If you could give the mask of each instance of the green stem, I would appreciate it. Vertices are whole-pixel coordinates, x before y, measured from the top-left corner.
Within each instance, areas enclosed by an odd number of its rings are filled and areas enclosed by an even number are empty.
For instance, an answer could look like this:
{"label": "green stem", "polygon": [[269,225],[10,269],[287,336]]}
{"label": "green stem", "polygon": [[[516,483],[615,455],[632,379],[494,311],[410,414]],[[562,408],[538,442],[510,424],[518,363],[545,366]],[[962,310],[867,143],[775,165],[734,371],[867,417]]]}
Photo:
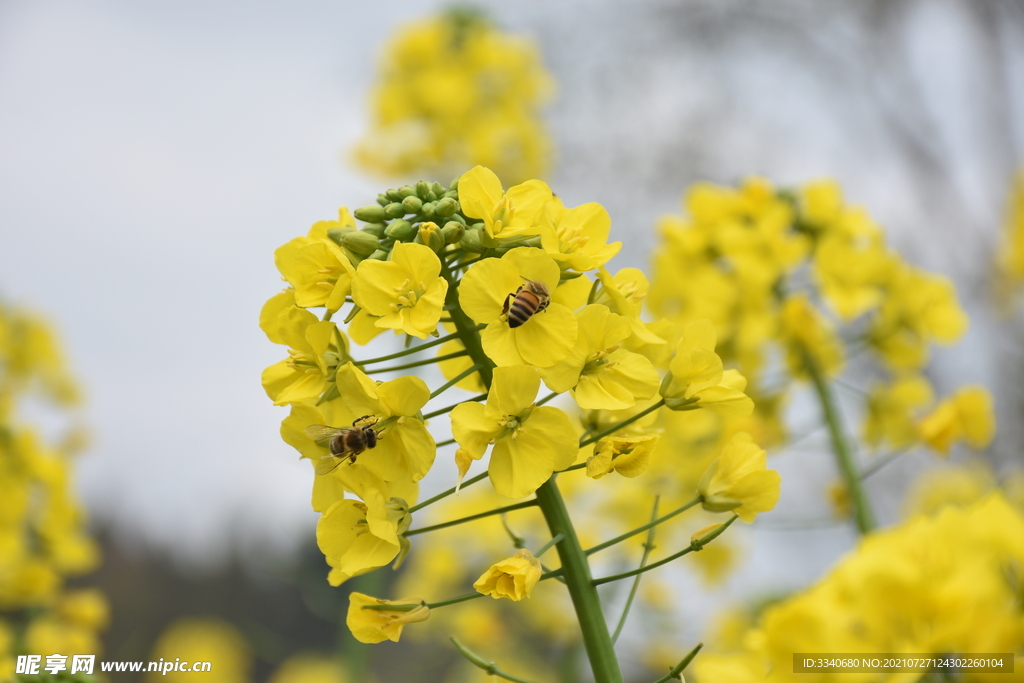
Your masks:
{"label": "green stem", "polygon": [[426,606],[430,609],[435,609],[446,606],[463,602],[481,597],[484,597],[484,593],[474,592],[473,593],[469,593],[453,598],[433,603],[426,603]]}
{"label": "green stem", "polygon": [[[637,593],[642,575],[638,574],[635,578],[628,596],[618,623],[612,635],[612,644],[616,643],[623,629]],[[655,547],[654,542],[655,533],[657,528],[653,523],[656,520],[660,496],[656,496],[652,511],[651,520],[652,525],[648,531],[647,537],[643,546],[644,550],[639,567],[641,568],[645,567],[652,551]]]}
{"label": "green stem", "polygon": [[701,550],[702,547],[720,535],[739,517],[735,515],[725,523],[700,539],[692,541],[690,546],[680,552],[641,568],[634,570],[593,580],[593,585],[595,586],[632,577],[660,567],[681,557],[692,552]]}
{"label": "green stem", "polygon": [[456,439],[452,438],[435,444],[435,447],[438,448],[455,443],[456,443]]}
{"label": "green stem", "polygon": [[449,388],[453,386],[462,380],[481,369],[481,364],[476,364],[467,369],[434,391],[430,395],[430,399],[435,398]]}
{"label": "green stem", "polygon": [[678,515],[696,505],[701,501],[699,496],[684,505],[648,523],[607,541],[597,545],[585,551],[588,556],[626,540],[631,537],[656,526]]}
{"label": "green stem", "polygon": [[579,446],[582,447],[599,440],[629,425],[650,413],[658,409],[664,405],[664,398],[653,405],[623,421],[584,440],[580,441]]}
{"label": "green stem", "polygon": [[556,483],[556,475],[552,475],[550,479],[538,488],[536,494],[537,500],[553,536],[562,533],[564,537],[557,547],[564,577],[575,609],[588,657],[592,666],[595,683],[622,683],[622,676],[587,559],[581,547],[562,497]]}
{"label": "green stem", "polygon": [[[427,500],[417,504],[409,508],[409,512],[412,513],[456,493],[456,487],[453,487]],[[463,481],[460,488],[464,489],[488,477],[488,472],[484,472],[464,482]]]}
{"label": "green stem", "polygon": [[455,637],[451,637],[452,642],[464,657],[476,666],[482,669],[490,676],[501,678],[518,683],[531,683],[531,682],[504,672],[498,668],[495,662],[488,662],[484,659],[467,648],[458,641]]}
{"label": "green stem", "polygon": [[483,401],[487,399],[488,394],[484,393],[446,407],[427,414],[422,417],[425,419],[429,419],[449,412],[462,403]]}
{"label": "green stem", "polygon": [[374,363],[381,362],[408,355],[451,341],[459,339],[458,333],[453,333],[426,343],[397,352],[379,357],[365,360],[353,361],[357,366],[363,366]]}
{"label": "green stem", "polygon": [[448,283],[448,289],[446,295],[445,306],[457,330],[452,336],[459,339],[475,364],[482,366],[478,369],[484,387],[490,387],[491,383],[494,364],[483,351],[479,331],[485,325],[476,325],[458,305],[458,282],[448,267],[443,264],[441,274]]}
{"label": "green stem", "polygon": [[657,683],[667,683],[670,679],[682,680],[682,672],[692,661],[696,656],[703,646],[703,643],[698,643],[698,645],[677,665],[671,669],[667,675],[654,682]]}
{"label": "green stem", "polygon": [[862,471],[860,475],[861,480],[868,478],[912,449],[917,444],[915,444],[891,453],[876,460]]}
{"label": "green stem", "polygon": [[843,428],[838,405],[827,378],[814,357],[806,349],[802,349],[804,364],[816,389],[822,409],[824,419],[828,427],[834,453],[854,508],[854,519],[860,534],[866,534],[876,527],[869,500],[859,475],[851,444]]}
{"label": "green stem", "polygon": [[542,406],[559,395],[560,395],[560,392],[552,392],[552,393],[536,402],[535,405],[538,406]]}
{"label": "green stem", "polygon": [[537,503],[535,499],[531,499],[526,501],[472,515],[446,522],[410,530],[404,533],[405,537],[442,529],[466,523],[491,516],[529,507],[535,506]]}
{"label": "green stem", "polygon": [[371,374],[402,370],[432,364],[466,355],[465,351],[460,351],[424,360],[409,363],[397,366],[384,368],[376,368],[364,371],[367,375]]}
{"label": "green stem", "polygon": [[533,552],[534,557],[539,558],[552,547],[556,545],[564,539],[564,534],[560,533],[552,538],[534,553]]}

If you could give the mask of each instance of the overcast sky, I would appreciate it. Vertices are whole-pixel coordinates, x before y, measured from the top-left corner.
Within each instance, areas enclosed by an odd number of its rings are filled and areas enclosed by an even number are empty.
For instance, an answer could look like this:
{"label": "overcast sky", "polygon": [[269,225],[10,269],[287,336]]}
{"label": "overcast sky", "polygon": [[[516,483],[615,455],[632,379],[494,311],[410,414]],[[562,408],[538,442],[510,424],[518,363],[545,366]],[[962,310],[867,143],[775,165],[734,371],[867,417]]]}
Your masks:
{"label": "overcast sky", "polygon": [[[0,5],[0,295],[43,311],[58,327],[86,390],[95,443],[80,465],[80,489],[95,517],[192,558],[219,557],[230,542],[285,547],[312,533],[308,469],[276,435],[284,410],[272,407],[258,384],[261,369],[283,356],[256,327],[259,308],[281,285],[272,262],[272,250],[343,205],[365,205],[390,183],[364,177],[346,162],[345,152],[365,126],[366,96],[379,48],[398,22],[433,10],[432,2],[60,2],[8,0]],[[778,2],[767,15],[763,3],[533,3],[491,4],[498,21],[536,36],[561,88],[550,115],[560,160],[551,182],[570,205],[595,200],[610,208],[615,238],[629,241],[617,264],[643,266],[655,238],[651,225],[658,214],[676,210],[683,186],[701,177],[726,182],[756,172],[791,183],[831,174],[892,229],[894,241],[920,263],[956,277],[975,323],[962,354],[940,356],[940,383],[999,382],[998,325],[982,298],[1009,171],[1022,161],[1024,72],[1020,12],[1007,2],[991,17],[964,2],[896,3],[904,14],[893,18],[835,3]],[[431,486],[445,486],[452,470],[446,463]]]}

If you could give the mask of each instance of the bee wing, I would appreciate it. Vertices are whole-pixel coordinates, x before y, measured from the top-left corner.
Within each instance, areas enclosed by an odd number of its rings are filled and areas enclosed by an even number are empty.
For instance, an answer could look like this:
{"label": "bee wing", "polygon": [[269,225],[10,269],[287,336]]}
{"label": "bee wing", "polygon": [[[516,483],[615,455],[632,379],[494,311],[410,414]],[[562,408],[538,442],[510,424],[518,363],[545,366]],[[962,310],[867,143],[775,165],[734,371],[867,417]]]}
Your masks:
{"label": "bee wing", "polygon": [[310,425],[304,430],[307,437],[313,439],[317,444],[326,446],[333,436],[346,430],[342,428],[338,428],[325,425]]}
{"label": "bee wing", "polygon": [[339,456],[324,456],[319,460],[315,462],[315,471],[318,476],[329,474],[335,470],[341,464],[351,459],[350,455],[338,457]]}

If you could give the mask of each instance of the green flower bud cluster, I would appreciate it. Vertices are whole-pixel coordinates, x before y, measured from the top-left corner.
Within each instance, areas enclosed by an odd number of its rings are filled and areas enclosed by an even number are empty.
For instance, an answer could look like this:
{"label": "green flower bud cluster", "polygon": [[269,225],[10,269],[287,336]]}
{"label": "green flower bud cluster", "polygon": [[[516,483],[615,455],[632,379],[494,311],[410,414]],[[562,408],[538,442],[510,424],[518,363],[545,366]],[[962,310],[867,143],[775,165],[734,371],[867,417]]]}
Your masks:
{"label": "green flower bud cluster", "polygon": [[[446,188],[440,183],[420,180],[414,184],[387,190],[377,196],[377,203],[356,209],[353,214],[356,219],[367,224],[353,233],[364,236],[356,238],[347,232],[344,237],[353,242],[359,241],[355,246],[341,245],[354,251],[358,247],[364,258],[387,260],[395,243],[401,242],[423,244],[439,254],[447,245],[460,244],[467,230],[467,218],[462,214],[458,198],[458,178]],[[341,244],[338,238],[331,235],[332,239]]]}

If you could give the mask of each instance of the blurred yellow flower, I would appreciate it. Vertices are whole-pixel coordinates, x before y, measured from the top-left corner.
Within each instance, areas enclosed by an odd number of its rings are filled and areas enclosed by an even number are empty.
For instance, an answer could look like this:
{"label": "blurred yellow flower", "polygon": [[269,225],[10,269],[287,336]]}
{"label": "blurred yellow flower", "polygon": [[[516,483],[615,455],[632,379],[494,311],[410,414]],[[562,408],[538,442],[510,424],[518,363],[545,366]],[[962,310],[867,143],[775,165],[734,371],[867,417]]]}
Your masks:
{"label": "blurred yellow flower", "polygon": [[995,416],[992,398],[988,391],[979,386],[969,386],[959,390],[951,397],[943,401],[919,422],[920,439],[943,455],[948,455],[952,446],[961,440],[965,441],[975,450],[981,450],[987,447],[993,438],[995,430]]}
{"label": "blurred yellow flower", "polygon": [[700,408],[726,415],[747,416],[754,410],[753,401],[744,392],[746,381],[736,370],[723,371],[721,358],[715,353],[716,331],[709,320],[701,320],[687,325],[670,365],[670,371],[661,384],[661,394],[665,399],[665,405],[674,410]]}
{"label": "blurred yellow flower", "polygon": [[268,683],[347,683],[348,678],[337,656],[324,655],[313,652],[301,652],[291,656],[282,663],[271,676]]}
{"label": "blurred yellow flower", "polygon": [[[253,662],[251,652],[244,638],[234,626],[220,619],[206,618],[181,618],[165,628],[158,638],[150,657],[153,662],[159,659],[171,662],[178,660],[185,662],[211,662],[211,670],[219,683],[247,683]],[[179,683],[195,680],[196,676],[192,672],[170,671],[165,674],[161,671],[148,673],[145,680],[149,683],[164,681]]]}
{"label": "blurred yellow flower", "polygon": [[588,477],[598,479],[614,471],[628,478],[636,477],[647,470],[652,455],[660,437],[658,434],[637,436],[609,436],[597,442],[593,455],[586,460],[586,473]]}

